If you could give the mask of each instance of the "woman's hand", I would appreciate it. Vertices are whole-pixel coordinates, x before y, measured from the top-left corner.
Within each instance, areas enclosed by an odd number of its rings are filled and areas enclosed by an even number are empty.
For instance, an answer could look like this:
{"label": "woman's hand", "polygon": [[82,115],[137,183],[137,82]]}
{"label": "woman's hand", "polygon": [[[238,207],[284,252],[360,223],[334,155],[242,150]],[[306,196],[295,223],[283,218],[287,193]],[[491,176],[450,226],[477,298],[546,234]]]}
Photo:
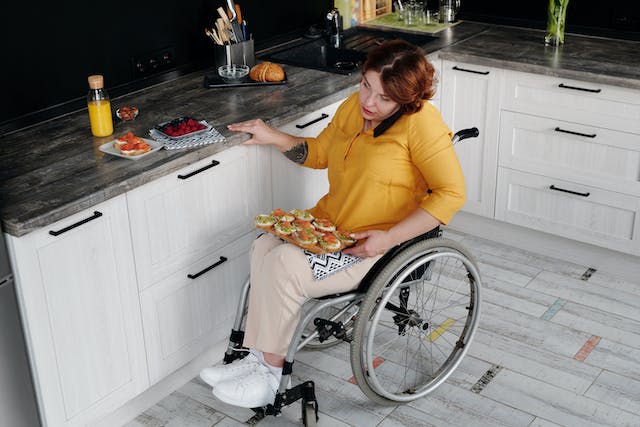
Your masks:
{"label": "woman's hand", "polygon": [[258,119],[248,121],[230,124],[226,127],[233,132],[243,132],[251,134],[251,138],[243,143],[247,145],[258,144],[273,144],[281,132],[277,131],[265,124],[263,120]]}
{"label": "woman's hand", "polygon": [[305,138],[299,138],[280,131],[269,126],[261,119],[255,119],[248,121],[230,124],[226,127],[233,132],[244,132],[250,134],[251,138],[242,143],[246,145],[276,145],[280,151],[285,151],[300,143]]}
{"label": "woman's hand", "polygon": [[363,258],[371,257],[383,254],[392,247],[396,245],[388,231],[376,230],[370,230],[351,234],[352,237],[358,240],[366,239],[362,243],[347,249],[343,250],[343,253]]}

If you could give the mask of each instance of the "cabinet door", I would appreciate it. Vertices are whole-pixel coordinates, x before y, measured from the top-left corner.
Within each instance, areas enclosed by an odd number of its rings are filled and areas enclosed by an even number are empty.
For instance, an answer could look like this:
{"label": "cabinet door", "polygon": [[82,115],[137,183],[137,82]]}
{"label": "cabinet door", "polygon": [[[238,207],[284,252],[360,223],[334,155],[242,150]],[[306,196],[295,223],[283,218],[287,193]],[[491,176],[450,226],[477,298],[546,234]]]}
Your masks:
{"label": "cabinet door", "polygon": [[253,219],[255,215],[269,209],[270,191],[267,153],[264,147],[252,146],[236,146],[174,173],[135,189],[128,193],[132,235],[139,286],[142,290],[178,271],[183,269],[253,229]]}
{"label": "cabinet door", "polygon": [[497,149],[499,106],[499,82],[503,71],[487,67],[443,61],[442,66],[441,99],[441,110],[444,120],[454,132],[465,128],[476,127],[481,131],[479,137],[461,142],[455,147],[463,169],[467,193],[467,201],[462,210],[484,216],[493,217],[494,207],[497,164]]}
{"label": "cabinet door", "polygon": [[[329,187],[326,169],[319,170],[302,167],[288,159],[276,149],[271,149],[272,175],[273,201],[273,208],[279,207],[287,210],[294,209],[307,209],[313,207],[319,199],[328,192]],[[293,122],[281,127],[280,130],[294,135],[315,137],[327,126],[342,101],[339,101],[315,112],[308,114]]]}
{"label": "cabinet door", "polygon": [[441,79],[442,71],[442,60],[439,59],[437,53],[434,53],[427,56],[427,60],[432,64],[435,70],[435,82],[436,90],[433,98],[429,102],[439,110],[441,110],[441,92],[442,90],[441,85],[442,77]]}
{"label": "cabinet door", "polygon": [[251,232],[235,242],[175,273],[141,293],[141,299],[145,339],[147,347],[150,380],[155,383],[190,361],[201,353],[229,335],[242,287],[249,272],[249,251],[256,233]]}
{"label": "cabinet door", "polygon": [[500,167],[499,172],[496,211],[496,219],[585,242],[640,256],[640,199],[611,191],[563,180],[513,170]]}
{"label": "cabinet door", "polygon": [[140,310],[130,238],[126,201],[124,195],[118,197],[20,238],[8,236],[25,330],[43,422],[47,426],[85,426],[114,410],[147,388],[148,382]]}

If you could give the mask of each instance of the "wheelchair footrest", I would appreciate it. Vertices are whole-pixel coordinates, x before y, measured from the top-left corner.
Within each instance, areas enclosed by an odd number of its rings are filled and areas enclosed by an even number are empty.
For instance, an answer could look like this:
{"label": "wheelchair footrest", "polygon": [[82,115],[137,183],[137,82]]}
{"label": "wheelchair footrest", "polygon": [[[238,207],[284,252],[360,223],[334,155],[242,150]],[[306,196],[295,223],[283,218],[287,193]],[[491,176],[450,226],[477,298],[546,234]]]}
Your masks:
{"label": "wheelchair footrest", "polygon": [[323,342],[332,336],[334,336],[338,339],[343,340],[348,342],[352,341],[347,337],[346,331],[342,322],[335,322],[328,320],[320,318],[314,318],[314,324],[318,333],[318,338],[321,343]]}
{"label": "wheelchair footrest", "polygon": [[313,381],[306,381],[289,389],[288,389],[283,393],[276,394],[275,402],[264,407],[256,408],[251,408],[255,413],[255,415],[245,423],[253,425],[260,421],[267,415],[272,415],[276,416],[280,415],[282,408],[302,399],[302,404],[312,403],[315,409],[317,419],[318,407],[315,392],[315,386]]}

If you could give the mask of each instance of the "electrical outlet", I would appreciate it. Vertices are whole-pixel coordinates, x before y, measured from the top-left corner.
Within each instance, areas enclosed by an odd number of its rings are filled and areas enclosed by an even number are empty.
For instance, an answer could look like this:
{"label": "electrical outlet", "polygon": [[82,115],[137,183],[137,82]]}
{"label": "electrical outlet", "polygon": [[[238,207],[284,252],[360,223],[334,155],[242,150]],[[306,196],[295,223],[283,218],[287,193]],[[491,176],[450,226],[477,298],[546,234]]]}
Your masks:
{"label": "electrical outlet", "polygon": [[173,68],[175,59],[175,51],[174,47],[166,47],[166,48],[144,53],[131,57],[132,73],[135,79],[146,77]]}

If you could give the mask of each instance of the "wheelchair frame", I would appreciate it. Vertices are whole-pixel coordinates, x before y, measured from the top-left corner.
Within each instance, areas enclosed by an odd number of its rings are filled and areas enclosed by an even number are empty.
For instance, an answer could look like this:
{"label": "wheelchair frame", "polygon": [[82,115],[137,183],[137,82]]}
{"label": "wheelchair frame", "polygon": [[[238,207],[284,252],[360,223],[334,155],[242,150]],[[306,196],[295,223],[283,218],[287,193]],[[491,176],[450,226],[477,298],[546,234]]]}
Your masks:
{"label": "wheelchair frame", "polygon": [[[480,276],[475,262],[465,249],[455,242],[440,238],[441,231],[437,228],[390,249],[371,268],[354,291],[310,300],[304,304],[303,315],[297,325],[286,355],[281,379],[274,403],[261,408],[254,408],[255,416],[247,422],[252,425],[267,415],[279,415],[282,408],[302,399],[302,418],[305,426],[315,425],[318,419],[318,408],[313,381],[306,381],[288,389],[296,352],[317,338],[321,342],[330,338],[351,343],[351,364],[357,384],[370,399],[382,404],[395,404],[408,402],[427,395],[445,381],[457,367],[466,353],[477,328],[480,310]],[[437,334],[434,341],[447,332],[441,325],[436,328],[408,305],[412,288],[415,299],[422,289],[414,287],[427,284],[440,257],[450,257],[464,272],[461,283],[469,284],[469,301],[459,308],[457,303],[451,305],[467,315],[456,342],[451,343],[443,339],[451,348],[451,355],[432,355],[436,359],[448,356],[432,374],[433,378],[421,388],[404,390],[400,393],[390,392],[382,384],[388,380],[377,376],[372,358],[378,350],[375,335],[382,318],[389,312],[396,315],[385,321],[398,327],[397,336],[408,339],[416,338],[416,334],[406,333],[413,328],[423,335],[429,330],[430,334],[420,338],[418,346],[425,346],[422,341],[431,340],[430,335]],[[248,278],[243,287],[223,363],[230,363],[245,356],[242,346],[244,335],[243,324],[247,311],[250,283]],[[478,136],[478,129],[472,128],[454,134],[453,143],[463,139]],[[328,319],[318,317],[320,312],[337,305],[342,307]],[[346,315],[355,320],[353,328],[338,320]],[[459,276],[463,273],[448,265],[446,274],[454,273]],[[400,303],[397,305],[389,301],[397,290]],[[459,294],[465,291],[458,288],[449,291]],[[311,333],[306,329],[313,323],[316,327]],[[351,313],[352,308],[359,311],[355,314]],[[362,308],[366,308],[366,314],[362,314]],[[413,370],[417,376],[422,372]],[[396,257],[408,259],[398,261]],[[437,292],[439,285],[433,285]],[[357,335],[350,336],[355,331]]]}

